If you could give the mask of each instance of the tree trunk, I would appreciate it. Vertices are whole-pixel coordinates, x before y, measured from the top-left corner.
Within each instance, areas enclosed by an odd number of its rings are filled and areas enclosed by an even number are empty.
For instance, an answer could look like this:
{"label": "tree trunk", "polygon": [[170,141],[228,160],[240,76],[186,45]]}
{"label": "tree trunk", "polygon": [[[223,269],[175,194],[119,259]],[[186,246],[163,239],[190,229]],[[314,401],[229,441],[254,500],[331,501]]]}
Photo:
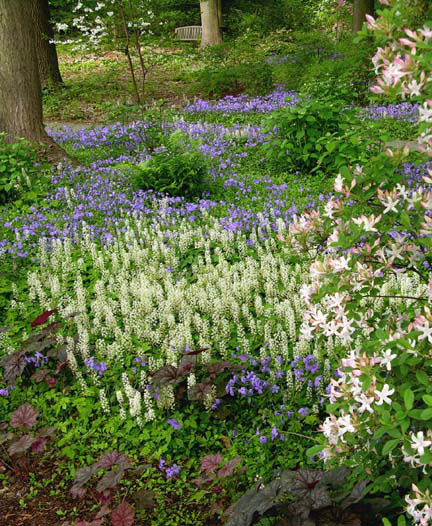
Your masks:
{"label": "tree trunk", "polygon": [[374,15],[374,0],[354,0],[353,11],[353,25],[352,27],[353,33],[360,31],[362,27],[364,22],[366,21],[365,16],[367,14]]}
{"label": "tree trunk", "polygon": [[200,2],[202,32],[201,47],[212,46],[221,43],[222,41],[221,33],[219,23],[218,0],[205,0]]}
{"label": "tree trunk", "polygon": [[48,136],[44,128],[43,123],[41,89],[37,61],[33,17],[35,6],[35,0],[0,0],[0,131],[7,134],[6,141],[15,142],[17,138],[21,137],[34,143],[43,143],[47,148],[45,152],[50,160],[56,162],[67,157],[66,153]]}
{"label": "tree trunk", "polygon": [[219,28],[222,28],[223,26],[223,17],[222,4],[222,0],[218,0],[218,7],[217,5],[218,13],[218,18]]}
{"label": "tree trunk", "polygon": [[50,10],[48,0],[36,0],[36,6],[34,19],[36,38],[36,46],[40,81],[42,88],[56,87],[64,83],[63,82],[59,68],[57,52],[55,44],[49,42],[54,38],[54,35],[50,20]]}

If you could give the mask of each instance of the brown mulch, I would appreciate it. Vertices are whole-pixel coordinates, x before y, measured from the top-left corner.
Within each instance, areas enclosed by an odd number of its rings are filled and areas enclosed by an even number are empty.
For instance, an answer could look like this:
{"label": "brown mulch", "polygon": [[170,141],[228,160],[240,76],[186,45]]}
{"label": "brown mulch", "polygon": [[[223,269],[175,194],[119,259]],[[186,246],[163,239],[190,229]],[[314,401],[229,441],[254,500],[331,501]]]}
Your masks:
{"label": "brown mulch", "polygon": [[[68,491],[69,483],[66,489],[60,489],[60,493],[54,496],[50,494],[54,489],[59,489],[59,480],[50,483],[45,487],[37,488],[37,495],[30,496],[30,482],[28,476],[28,467],[35,472],[37,471],[37,481],[40,482],[51,477],[53,472],[58,471],[58,464],[48,461],[37,462],[37,466],[21,466],[16,475],[11,474],[8,478],[6,484],[0,488],[0,526],[65,526],[70,524],[66,519],[86,520],[91,521],[97,512],[90,510],[94,502],[89,499],[74,499]],[[20,505],[21,498],[24,505]],[[58,514],[59,511],[64,513]]]}
{"label": "brown mulch", "polygon": [[69,518],[73,513],[74,508],[79,510],[77,520],[93,520],[95,513],[90,513],[83,503],[74,499],[66,493],[57,497],[51,497],[49,489],[41,489],[38,494],[25,502],[26,507],[22,508],[19,503],[20,498],[25,498],[29,488],[18,484],[14,484],[4,489],[0,490],[0,526],[61,526],[67,524],[64,518],[58,515],[56,511],[64,511]]}

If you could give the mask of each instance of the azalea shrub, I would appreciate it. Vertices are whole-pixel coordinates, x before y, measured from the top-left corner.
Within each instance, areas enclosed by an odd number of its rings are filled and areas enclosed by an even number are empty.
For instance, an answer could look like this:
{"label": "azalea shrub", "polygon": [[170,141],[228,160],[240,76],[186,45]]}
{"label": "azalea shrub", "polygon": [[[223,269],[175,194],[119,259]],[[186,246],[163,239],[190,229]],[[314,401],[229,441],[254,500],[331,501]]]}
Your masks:
{"label": "azalea shrub", "polygon": [[[331,381],[329,415],[322,426],[326,443],[321,453],[328,463],[342,462],[353,467],[358,479],[371,479],[371,490],[387,492],[399,507],[405,501],[408,513],[417,524],[429,524],[432,514],[430,466],[432,461],[432,388],[430,383],[432,331],[431,235],[432,183],[427,164],[418,180],[405,182],[401,177],[400,166],[408,153],[390,151],[376,156],[363,166],[346,167],[336,179],[334,189],[336,193],[321,210],[302,216],[291,227],[287,239],[293,248],[314,255],[310,270],[311,284],[303,287],[302,295],[307,305],[301,334],[309,340],[323,342],[330,336],[336,339],[339,352],[343,354],[339,378]],[[419,98],[423,103],[419,111],[420,131],[419,142],[428,154],[432,141],[430,133],[431,109],[430,91],[431,23],[416,31],[403,28],[405,2],[380,0],[388,8],[379,12],[380,18],[367,17],[370,26],[388,46],[379,49],[374,60],[379,83],[372,89],[377,93],[395,92]],[[316,447],[309,452],[316,453],[322,448]]]}

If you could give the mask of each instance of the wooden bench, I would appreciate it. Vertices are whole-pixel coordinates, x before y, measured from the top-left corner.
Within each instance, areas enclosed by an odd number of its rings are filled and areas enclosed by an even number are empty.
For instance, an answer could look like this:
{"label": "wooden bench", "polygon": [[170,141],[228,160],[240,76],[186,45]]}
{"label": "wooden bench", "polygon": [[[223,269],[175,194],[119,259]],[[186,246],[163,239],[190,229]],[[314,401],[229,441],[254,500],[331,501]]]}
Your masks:
{"label": "wooden bench", "polygon": [[202,35],[202,26],[186,26],[180,27],[175,29],[176,38],[183,41],[197,41],[201,39]]}

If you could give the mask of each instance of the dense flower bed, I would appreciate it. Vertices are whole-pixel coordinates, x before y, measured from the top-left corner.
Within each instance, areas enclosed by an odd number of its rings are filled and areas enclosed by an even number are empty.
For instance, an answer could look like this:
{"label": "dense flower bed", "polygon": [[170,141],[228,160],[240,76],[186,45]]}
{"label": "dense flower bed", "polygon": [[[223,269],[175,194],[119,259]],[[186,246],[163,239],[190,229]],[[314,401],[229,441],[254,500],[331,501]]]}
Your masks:
{"label": "dense flower bed", "polygon": [[236,96],[227,96],[217,101],[198,100],[191,104],[187,105],[183,110],[187,113],[219,113],[223,114],[238,113],[270,113],[279,109],[297,104],[299,101],[294,91],[285,91],[281,89],[263,97],[251,97],[246,95]]}

